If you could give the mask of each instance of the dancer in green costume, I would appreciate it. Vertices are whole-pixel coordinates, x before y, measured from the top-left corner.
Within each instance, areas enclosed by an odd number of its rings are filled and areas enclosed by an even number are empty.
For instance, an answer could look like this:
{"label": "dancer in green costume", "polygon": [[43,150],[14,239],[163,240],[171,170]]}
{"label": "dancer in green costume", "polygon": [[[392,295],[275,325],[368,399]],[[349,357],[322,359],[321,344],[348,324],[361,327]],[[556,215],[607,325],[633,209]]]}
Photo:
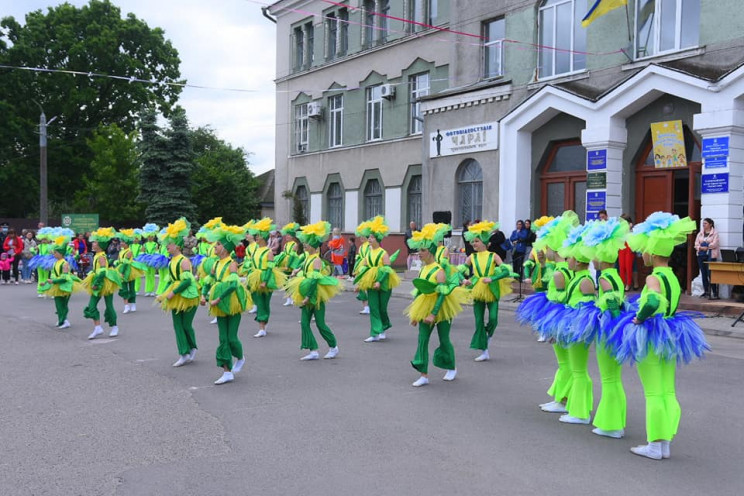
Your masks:
{"label": "dancer in green costume", "polygon": [[[284,238],[284,244],[281,251],[274,259],[275,266],[284,272],[288,277],[297,269],[301,267],[299,254],[302,253],[302,245],[297,238],[297,233],[300,227],[296,222],[292,222],[285,225],[280,231],[281,234]],[[283,306],[291,306],[293,302],[292,298],[288,293]]]}
{"label": "dancer in green costume", "polygon": [[[370,250],[369,243],[366,239],[360,246],[357,252],[355,260],[353,277],[356,277],[362,268],[361,262],[366,258]],[[370,312],[367,292],[357,287],[356,290],[356,299],[362,303],[362,309],[359,313],[367,316]],[[368,222],[367,220],[357,227],[355,233],[357,237],[365,238],[367,237],[362,234],[365,229]]]}
{"label": "dancer in green costume", "polygon": [[93,319],[95,327],[87,339],[93,339],[102,334],[103,330],[100,324],[100,314],[97,307],[99,301],[103,297],[105,305],[104,320],[110,327],[109,337],[118,337],[117,315],[113,303],[113,296],[116,291],[121,288],[121,278],[118,272],[109,266],[106,256],[106,249],[111,240],[115,235],[115,230],[110,227],[99,229],[91,233],[92,250],[95,254],[90,272],[83,282],[83,285],[90,294],[90,299],[88,305],[84,310],[84,318]]}
{"label": "dancer in green costume", "polygon": [[250,256],[251,271],[247,277],[246,282],[257,308],[255,319],[258,323],[259,328],[254,337],[258,338],[266,336],[268,323],[270,318],[270,302],[274,291],[283,287],[287,279],[285,274],[274,266],[273,259],[273,254],[266,244],[271,231],[275,230],[275,226],[270,218],[264,218],[250,226],[250,233],[255,240],[256,247],[252,252]]}
{"label": "dancer in green costume", "polygon": [[[168,286],[171,284],[168,274],[168,266],[166,265],[165,267],[158,269],[158,283],[157,288],[155,292],[155,296],[159,296],[163,294]],[[158,254],[166,258],[170,257],[167,247],[159,243]],[[162,229],[158,235],[160,236],[163,234]]]}
{"label": "dancer in green costume", "polygon": [[[54,229],[47,227],[43,227],[37,234],[37,238],[40,241],[37,247],[39,257],[43,257],[52,254],[51,240],[54,235]],[[39,267],[37,269],[37,293],[40,298],[45,296],[45,290],[46,286],[44,284],[49,279],[50,271]]]}
{"label": "dancer in green costume", "polygon": [[72,273],[69,265],[65,257],[71,237],[63,235],[56,238],[51,245],[53,254],[56,260],[51,272],[51,276],[44,284],[45,288],[45,294],[54,298],[55,307],[57,316],[57,328],[64,329],[72,327],[67,317],[69,313],[69,300],[72,292],[82,289],[81,280]]}
{"label": "dancer in green costume", "polygon": [[120,250],[116,264],[116,268],[120,274],[122,281],[122,287],[118,295],[123,298],[125,305],[122,313],[125,314],[132,312],[136,312],[136,296],[135,281],[141,278],[144,273],[144,267],[134,260],[134,255],[130,247],[135,238],[135,234],[134,229],[123,229],[118,232],[116,236],[120,241]]}
{"label": "dancer in green costume", "polygon": [[[132,256],[134,260],[143,253],[142,235],[142,231],[140,228],[136,228],[132,231],[134,232],[133,241],[130,245]],[[136,295],[141,295],[142,277],[140,276],[135,279],[134,291]],[[146,270],[146,266],[142,266],[142,271],[145,272]]]}
{"label": "dancer in green costume", "polygon": [[[142,227],[143,235],[143,239],[147,238],[143,245],[143,255],[154,255],[158,253],[158,244],[156,241],[156,237],[161,228],[155,224],[149,223]],[[155,273],[156,269],[150,266],[148,266],[145,271],[145,297],[151,297],[155,296]]]}

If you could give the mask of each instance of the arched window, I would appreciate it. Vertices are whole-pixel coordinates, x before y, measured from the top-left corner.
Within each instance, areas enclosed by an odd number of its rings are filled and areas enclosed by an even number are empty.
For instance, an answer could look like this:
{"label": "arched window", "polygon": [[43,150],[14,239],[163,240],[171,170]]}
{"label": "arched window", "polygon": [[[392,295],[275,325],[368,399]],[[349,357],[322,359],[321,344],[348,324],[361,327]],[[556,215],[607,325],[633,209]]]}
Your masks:
{"label": "arched window", "polygon": [[584,220],[586,211],[586,151],[578,139],[555,143],[551,144],[545,161],[540,168],[541,196],[541,211],[543,215],[556,216],[569,209],[575,211],[580,219]]}
{"label": "arched window", "polygon": [[368,180],[364,190],[364,210],[365,218],[369,219],[373,217],[384,213],[383,204],[383,193],[382,188],[377,178]]}
{"label": "arched window", "polygon": [[459,166],[457,177],[459,204],[460,224],[480,218],[482,215],[482,199],[483,195],[482,176],[482,170],[478,162],[473,159],[468,159]]}
{"label": "arched window", "polygon": [[422,216],[421,212],[422,206],[422,175],[416,175],[411,177],[407,189],[407,206],[408,222],[414,221],[419,228],[423,225],[421,224]]}
{"label": "arched window", "polygon": [[581,26],[581,20],[587,11],[587,0],[544,0],[539,10],[539,46],[540,44],[538,73],[540,78],[546,78],[578,71],[586,68],[586,29]]}
{"label": "arched window", "polygon": [[296,200],[302,207],[302,212],[306,222],[310,221],[309,220],[309,197],[307,188],[303,185],[298,185],[295,191]]}
{"label": "arched window", "polygon": [[328,220],[334,228],[343,228],[343,218],[344,214],[343,209],[343,194],[341,186],[338,182],[330,183],[327,193],[327,204]]}

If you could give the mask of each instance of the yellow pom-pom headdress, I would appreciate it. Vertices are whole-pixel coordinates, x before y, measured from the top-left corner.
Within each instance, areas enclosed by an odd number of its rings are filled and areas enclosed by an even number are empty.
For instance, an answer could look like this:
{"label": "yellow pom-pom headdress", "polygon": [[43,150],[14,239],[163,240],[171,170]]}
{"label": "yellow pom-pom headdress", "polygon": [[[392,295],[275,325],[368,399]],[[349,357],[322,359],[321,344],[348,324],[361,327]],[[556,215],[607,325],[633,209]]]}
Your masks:
{"label": "yellow pom-pom headdress", "polygon": [[387,225],[383,216],[377,216],[368,221],[359,227],[361,231],[361,236],[365,237],[374,236],[377,240],[379,242],[389,234],[389,228]]}
{"label": "yellow pom-pom headdress", "polygon": [[120,229],[116,234],[116,238],[123,242],[127,244],[131,244],[134,240],[136,236],[136,233],[134,229]]}
{"label": "yellow pom-pom headdress", "polygon": [[55,237],[52,241],[52,250],[58,252],[64,256],[67,252],[68,246],[70,242],[71,238],[69,235],[62,235]]}
{"label": "yellow pom-pom headdress", "polygon": [[485,220],[468,227],[468,231],[463,234],[467,242],[472,242],[476,238],[480,239],[484,244],[488,243],[491,234],[494,230],[499,228],[499,223]]}
{"label": "yellow pom-pom headdress", "polygon": [[250,225],[248,228],[248,230],[252,236],[259,236],[265,239],[269,237],[270,232],[276,229],[276,227],[271,218],[266,217]]}
{"label": "yellow pom-pom headdress", "polygon": [[167,245],[171,243],[175,244],[180,247],[183,247],[184,238],[189,234],[191,224],[183,217],[182,217],[171,224],[170,222],[159,236],[160,243]]}
{"label": "yellow pom-pom headdress", "polygon": [[280,231],[282,235],[289,235],[296,236],[297,232],[297,231],[301,229],[301,227],[298,223],[294,222],[291,222],[282,227],[281,231]]}
{"label": "yellow pom-pom headdress", "polygon": [[297,238],[304,244],[307,244],[315,248],[317,248],[325,241],[329,238],[331,231],[331,226],[329,222],[325,221],[321,221],[316,223],[302,226],[297,234]]}
{"label": "yellow pom-pom headdress", "polygon": [[233,252],[236,246],[245,239],[246,230],[241,226],[220,224],[220,226],[208,232],[206,237],[209,242],[219,242],[229,252]]}
{"label": "yellow pom-pom headdress", "polygon": [[104,228],[100,228],[92,232],[90,236],[90,240],[98,243],[101,249],[105,250],[112,239],[116,236],[116,230],[112,227],[108,227]]}
{"label": "yellow pom-pom headdress", "polygon": [[426,223],[420,231],[414,231],[411,238],[407,242],[408,246],[413,249],[418,250],[425,249],[433,254],[436,253],[437,244],[443,240],[444,236],[451,228],[448,224],[444,224]]}

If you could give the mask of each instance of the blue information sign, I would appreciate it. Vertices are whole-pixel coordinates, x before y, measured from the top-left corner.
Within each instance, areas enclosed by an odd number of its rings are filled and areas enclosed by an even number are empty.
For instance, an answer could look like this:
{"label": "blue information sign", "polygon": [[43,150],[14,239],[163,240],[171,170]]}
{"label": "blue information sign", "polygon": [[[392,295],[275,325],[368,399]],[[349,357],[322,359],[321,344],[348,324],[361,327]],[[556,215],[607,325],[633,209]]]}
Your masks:
{"label": "blue information sign", "polygon": [[599,219],[599,212],[586,212],[586,221],[597,220]]}
{"label": "blue information sign", "polygon": [[702,157],[704,158],[725,156],[729,156],[729,137],[717,137],[713,138],[704,138],[702,146]]}
{"label": "blue information sign", "polygon": [[607,168],[607,150],[605,149],[603,150],[599,150],[589,151],[587,155],[587,170],[602,170]]}
{"label": "blue information sign", "polygon": [[606,209],[606,191],[587,191],[586,212],[597,212],[601,210]]}
{"label": "blue information sign", "polygon": [[706,169],[722,168],[726,168],[728,164],[727,165],[728,156],[715,156],[717,157],[704,158],[704,164]]}
{"label": "blue information sign", "polygon": [[725,193],[729,191],[729,173],[719,173],[717,174],[704,174],[701,176],[702,188],[702,193],[706,194]]}

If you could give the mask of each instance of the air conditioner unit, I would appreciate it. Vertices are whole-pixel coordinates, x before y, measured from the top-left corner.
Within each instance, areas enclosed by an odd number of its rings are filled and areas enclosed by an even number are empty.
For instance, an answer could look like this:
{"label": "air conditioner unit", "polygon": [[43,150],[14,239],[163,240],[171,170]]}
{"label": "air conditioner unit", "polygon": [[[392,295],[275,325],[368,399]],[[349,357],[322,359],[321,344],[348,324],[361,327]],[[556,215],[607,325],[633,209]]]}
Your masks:
{"label": "air conditioner unit", "polygon": [[391,84],[383,84],[380,88],[381,92],[381,96],[386,99],[393,99],[395,96],[395,86]]}
{"label": "air conditioner unit", "polygon": [[320,102],[316,101],[308,103],[308,117],[313,118],[322,118],[322,107]]}

